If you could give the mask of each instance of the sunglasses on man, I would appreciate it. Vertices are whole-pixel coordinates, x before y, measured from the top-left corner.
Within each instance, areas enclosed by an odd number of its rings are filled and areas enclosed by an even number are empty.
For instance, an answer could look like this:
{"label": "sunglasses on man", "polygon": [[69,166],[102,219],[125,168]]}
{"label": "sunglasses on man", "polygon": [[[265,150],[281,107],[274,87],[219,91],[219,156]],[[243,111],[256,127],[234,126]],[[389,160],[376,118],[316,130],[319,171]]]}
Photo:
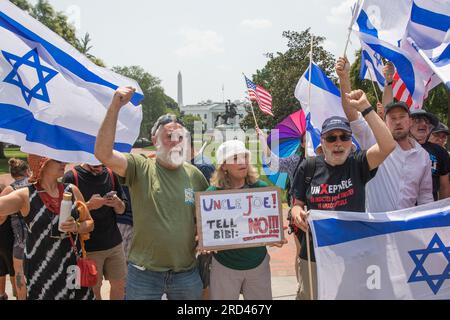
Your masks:
{"label": "sunglasses on man", "polygon": [[325,141],[329,143],[333,143],[337,141],[338,137],[342,142],[347,142],[351,140],[352,139],[352,135],[348,134],[344,134],[340,135],[330,135],[324,138]]}

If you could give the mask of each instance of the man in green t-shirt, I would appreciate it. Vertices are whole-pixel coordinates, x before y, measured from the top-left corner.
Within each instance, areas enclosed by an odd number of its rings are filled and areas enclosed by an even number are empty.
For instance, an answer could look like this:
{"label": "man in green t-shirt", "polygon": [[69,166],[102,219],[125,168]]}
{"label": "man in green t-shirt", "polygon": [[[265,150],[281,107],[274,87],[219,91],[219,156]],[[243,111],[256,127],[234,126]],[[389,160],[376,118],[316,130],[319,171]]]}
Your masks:
{"label": "man in green t-shirt", "polygon": [[123,154],[113,150],[113,146],[119,110],[129,102],[135,90],[131,88],[118,88],[97,137],[95,152],[97,158],[121,177],[123,183],[128,186],[132,197],[134,228],[133,240],[130,251],[126,292],[126,300],[159,300],[165,293],[169,299],[180,300],[200,300],[202,295],[202,284],[196,264],[195,253],[196,246],[195,207],[195,192],[204,191],[209,185],[199,170],[185,161],[186,130],[175,115],[166,115],[159,118],[151,132],[153,143],[156,147],[156,159],[149,159],[141,155]]}

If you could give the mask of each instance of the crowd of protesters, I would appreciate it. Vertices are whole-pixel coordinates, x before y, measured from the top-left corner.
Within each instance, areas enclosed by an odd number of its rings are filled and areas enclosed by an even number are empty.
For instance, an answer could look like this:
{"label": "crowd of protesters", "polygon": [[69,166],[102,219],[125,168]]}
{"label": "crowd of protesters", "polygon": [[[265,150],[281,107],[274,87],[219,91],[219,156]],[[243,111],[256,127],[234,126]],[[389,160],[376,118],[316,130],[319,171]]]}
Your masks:
{"label": "crowd of protesters", "polygon": [[[209,252],[197,252],[195,192],[226,190],[243,190],[268,186],[259,177],[251,162],[251,154],[242,141],[234,140],[224,142],[215,153],[215,164],[191,145],[191,163],[186,162],[188,131],[175,115],[168,114],[159,118],[151,130],[151,138],[156,150],[156,157],[116,152],[113,148],[119,112],[130,100],[135,91],[131,88],[118,88],[97,137],[95,152],[98,164],[82,164],[67,171],[65,162],[41,157],[32,172],[25,161],[13,159],[9,162],[11,176],[15,181],[3,190],[0,197],[0,300],[9,299],[5,291],[6,275],[10,276],[16,299],[102,299],[101,290],[103,279],[110,282],[110,299],[117,300],[171,299],[180,300],[221,299],[234,300],[243,295],[244,299],[268,300],[272,298],[270,260],[266,246]],[[364,212],[385,212],[407,208],[447,198],[450,194],[450,157],[445,149],[449,130],[436,116],[423,110],[411,112],[405,103],[393,100],[392,83],[395,67],[389,63],[384,67],[386,86],[382,102],[373,108],[363,91],[350,88],[350,64],[346,58],[339,58],[336,64],[336,72],[339,78],[343,107],[346,117],[331,117],[324,122],[316,157],[305,158],[303,135],[298,153],[288,158],[279,158],[272,153],[262,130],[256,128],[261,141],[264,160],[271,168],[289,174],[288,194],[291,224],[294,229],[297,251],[296,272],[299,285],[297,299],[317,299],[317,279],[312,237],[308,249],[306,239],[310,232],[307,220],[307,209]],[[68,269],[80,262],[80,252],[96,265],[96,283],[89,287],[81,287],[68,280]],[[66,221],[59,221],[63,199],[69,199],[73,205]],[[333,186],[326,191],[330,197],[324,197],[315,192],[323,186]],[[310,278],[307,260],[312,262],[312,273]],[[358,141],[360,149],[356,150],[352,137]],[[310,286],[315,288],[311,297]]]}

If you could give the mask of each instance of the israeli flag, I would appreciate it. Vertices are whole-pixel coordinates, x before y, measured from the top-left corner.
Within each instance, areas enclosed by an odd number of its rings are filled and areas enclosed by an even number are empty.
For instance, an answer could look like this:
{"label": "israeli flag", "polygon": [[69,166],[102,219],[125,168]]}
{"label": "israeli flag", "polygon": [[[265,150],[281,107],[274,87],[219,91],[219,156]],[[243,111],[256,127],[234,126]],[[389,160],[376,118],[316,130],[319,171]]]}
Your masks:
{"label": "israeli flag", "polygon": [[139,105],[143,97],[142,92],[137,83],[103,68],[96,66],[57,35],[23,11],[6,0],[0,0],[0,108],[1,112],[0,123],[0,141],[19,145],[24,152],[40,155],[67,162],[85,162],[98,165],[98,161],[94,156],[94,148],[97,134],[116,89],[121,86],[132,86],[138,89],[133,97],[131,103],[123,108],[119,118],[114,149],[121,152],[129,152],[138,136],[142,117],[142,110]]}
{"label": "israeli flag", "polygon": [[450,0],[414,0],[412,4],[411,17],[408,26],[408,42],[417,50],[424,60],[446,85],[450,90]]}
{"label": "israeli flag", "polygon": [[[340,91],[317,64],[313,62],[311,70],[311,100],[309,104],[310,69],[308,68],[299,81],[295,90],[295,96],[299,101],[306,116],[307,138],[307,155],[315,155],[315,150],[320,144],[320,134],[322,127],[324,121],[333,116],[338,116],[346,118],[342,105]],[[359,148],[355,138],[352,142]]]}
{"label": "israeli flag", "polygon": [[379,88],[383,93],[385,84],[385,79],[383,74],[383,70],[384,64],[381,55],[375,51],[365,43],[361,41],[361,65],[359,78],[363,80],[364,79],[376,82]]}
{"label": "israeli flag", "polygon": [[421,108],[426,91],[426,86],[434,72],[423,58],[418,51],[408,39],[407,29],[410,22],[412,4],[412,0],[401,1],[379,0],[365,0],[362,5],[353,28],[358,35],[361,41],[365,43],[374,51],[394,64],[400,77],[411,95],[417,107]]}
{"label": "israeli flag", "polygon": [[381,299],[450,299],[450,198],[442,201],[399,211],[375,214],[325,211],[312,211],[309,220],[312,232],[317,266],[318,286],[318,298],[327,300],[336,299],[372,300]]}

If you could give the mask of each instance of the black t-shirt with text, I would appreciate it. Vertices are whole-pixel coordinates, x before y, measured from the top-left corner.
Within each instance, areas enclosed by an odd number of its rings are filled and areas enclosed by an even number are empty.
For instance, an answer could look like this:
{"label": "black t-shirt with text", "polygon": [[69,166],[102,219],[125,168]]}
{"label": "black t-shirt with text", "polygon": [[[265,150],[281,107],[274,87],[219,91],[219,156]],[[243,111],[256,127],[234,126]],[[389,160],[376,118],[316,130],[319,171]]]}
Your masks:
{"label": "black t-shirt with text", "polygon": [[421,146],[429,153],[430,159],[432,163],[432,170],[433,192],[434,201],[438,201],[438,195],[440,187],[440,177],[446,175],[450,172],[450,157],[447,151],[439,145],[427,142]]}
{"label": "black t-shirt with text", "polygon": [[[96,210],[91,210],[90,213],[94,221],[94,230],[90,233],[90,238],[86,243],[86,252],[92,252],[112,249],[122,243],[122,238],[117,225],[117,215],[112,207],[104,206]],[[78,184],[76,184],[73,172],[69,171],[64,175],[64,183],[71,183],[77,186],[82,194],[87,203],[95,193],[103,197],[111,191],[117,191],[117,196],[124,201],[128,201],[118,180],[117,176],[113,175],[115,181],[113,190],[113,185],[111,180],[111,176],[106,167],[100,175],[96,176],[91,173],[80,166],[74,168],[78,174]]]}
{"label": "black t-shirt with text", "polygon": [[[376,175],[377,169],[370,171],[365,150],[350,155],[346,162],[342,165],[336,166],[332,166],[326,163],[323,157],[317,157],[314,175],[307,190],[306,191],[305,174],[306,161],[302,163],[298,170],[293,186],[295,198],[306,203],[308,210],[327,210],[336,211],[365,212],[365,185]],[[307,260],[306,239],[304,237],[301,246],[300,258]],[[310,244],[312,262],[315,260],[312,240]]]}

